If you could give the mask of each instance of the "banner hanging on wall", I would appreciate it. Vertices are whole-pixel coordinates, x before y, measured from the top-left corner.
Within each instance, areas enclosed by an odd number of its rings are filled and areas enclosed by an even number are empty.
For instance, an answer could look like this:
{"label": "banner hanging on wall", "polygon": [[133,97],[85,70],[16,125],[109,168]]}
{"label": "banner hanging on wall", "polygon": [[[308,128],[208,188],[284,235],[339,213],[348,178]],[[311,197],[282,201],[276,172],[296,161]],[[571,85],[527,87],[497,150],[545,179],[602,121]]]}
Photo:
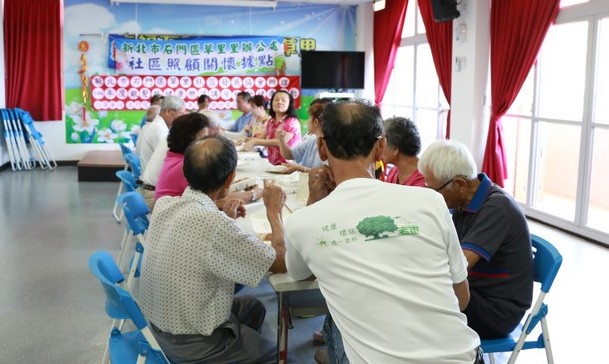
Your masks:
{"label": "banner hanging on wall", "polygon": [[217,75],[272,74],[281,75],[285,74],[285,57],[283,36],[248,36],[226,37],[176,36],[157,36],[150,39],[144,39],[112,34],[109,37],[108,67],[122,74],[139,75]]}
{"label": "banner hanging on wall", "polygon": [[175,76],[101,75],[91,76],[90,82],[91,88],[91,102],[94,110],[146,110],[150,105],[149,100],[154,94],[175,95],[185,100],[187,109],[197,109],[197,100],[199,96],[205,94],[210,96],[211,100],[210,108],[220,110],[236,109],[236,94],[242,91],[246,91],[253,95],[263,95],[269,100],[276,90],[283,89],[288,90],[294,98],[296,108],[300,107],[300,76]]}

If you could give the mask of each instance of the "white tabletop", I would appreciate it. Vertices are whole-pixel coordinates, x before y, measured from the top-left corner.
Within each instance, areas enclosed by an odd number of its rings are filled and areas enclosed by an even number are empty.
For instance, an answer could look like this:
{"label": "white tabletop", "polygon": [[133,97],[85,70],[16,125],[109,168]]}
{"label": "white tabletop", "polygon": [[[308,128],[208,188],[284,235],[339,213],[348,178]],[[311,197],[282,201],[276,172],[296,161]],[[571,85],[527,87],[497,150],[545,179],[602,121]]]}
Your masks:
{"label": "white tabletop", "polygon": [[[294,211],[305,206],[308,194],[308,175],[305,173],[295,172],[290,175],[280,174],[269,172],[276,168],[265,159],[261,158],[252,152],[238,152],[239,160],[236,171],[237,173],[236,180],[244,178],[256,178],[261,188],[264,179],[271,179],[284,188],[287,194],[286,208],[283,212],[284,218]],[[246,217],[243,219],[237,219],[237,224],[246,231],[258,234],[260,237],[270,232],[270,225],[266,217],[266,213],[263,202],[260,200],[246,205]],[[276,292],[280,292],[319,289],[318,285],[316,280],[302,281],[295,281],[287,274],[278,273],[269,276],[269,281]]]}

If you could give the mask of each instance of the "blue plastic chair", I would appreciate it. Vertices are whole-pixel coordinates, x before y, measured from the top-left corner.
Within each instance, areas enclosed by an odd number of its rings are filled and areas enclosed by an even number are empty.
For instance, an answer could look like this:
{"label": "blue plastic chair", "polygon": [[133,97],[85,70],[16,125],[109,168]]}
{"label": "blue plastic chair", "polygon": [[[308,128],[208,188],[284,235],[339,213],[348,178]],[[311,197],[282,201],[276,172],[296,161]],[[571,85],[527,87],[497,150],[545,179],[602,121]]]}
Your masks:
{"label": "blue plastic chair", "polygon": [[150,211],[149,210],[142,195],[137,191],[122,193],[117,199],[119,204],[122,208],[127,222],[125,231],[121,245],[121,250],[117,260],[119,268],[122,268],[133,238],[136,238],[134,255],[129,266],[129,271],[126,284],[130,290],[132,286],[134,277],[139,276],[139,266],[140,268],[145,242],[145,233],[148,229],[149,223],[148,215]]}
{"label": "blue plastic chair", "polygon": [[[484,352],[489,354],[490,361],[494,364],[494,359],[492,353],[499,352],[512,352],[507,364],[513,364],[516,360],[521,350],[532,349],[545,348],[548,363],[553,364],[553,359],[548,328],[546,318],[548,311],[548,306],[543,302],[552,285],[562,263],[562,256],[552,244],[540,237],[535,235],[531,235],[534,259],[533,261],[534,277],[535,282],[541,283],[540,292],[524,324],[519,325],[508,337],[500,339],[488,340],[482,340],[481,345]],[[541,323],[542,332],[536,340],[526,341],[527,337],[538,324]]]}
{"label": "blue plastic chair", "polygon": [[[126,156],[130,154],[134,154],[130,148],[124,144],[119,144],[121,150],[123,161],[124,159],[125,165],[124,170],[127,171],[129,170],[129,164],[127,160]],[[113,216],[117,222],[121,222],[123,217],[122,210],[119,205],[115,202],[112,212],[113,212]],[[125,186],[123,180],[119,177],[121,180],[117,193],[117,197],[122,193],[126,191]],[[137,177],[134,179],[137,180]]]}
{"label": "blue plastic chair", "polygon": [[125,156],[125,160],[131,172],[137,181],[138,180],[139,180],[141,176],[142,171],[141,167],[141,163],[139,158],[135,153],[131,153],[126,155]]}
{"label": "blue plastic chair", "polygon": [[[133,363],[145,363],[150,364],[169,363],[158,343],[153,336],[146,320],[140,308],[130,293],[119,285],[125,279],[109,253],[102,251],[97,251],[89,258],[89,268],[93,275],[100,281],[106,297],[105,310],[109,317],[113,318],[113,324],[104,356],[103,363],[107,363],[109,358],[112,364]],[[132,320],[136,329],[129,332],[123,332],[121,328],[123,320]]]}
{"label": "blue plastic chair", "polygon": [[[118,177],[122,184],[122,192],[117,195],[117,199],[120,194],[126,192],[131,192],[137,190],[138,186],[137,180],[133,176],[133,175],[130,171],[124,170],[120,170],[114,173]],[[116,204],[120,207],[116,201]]]}

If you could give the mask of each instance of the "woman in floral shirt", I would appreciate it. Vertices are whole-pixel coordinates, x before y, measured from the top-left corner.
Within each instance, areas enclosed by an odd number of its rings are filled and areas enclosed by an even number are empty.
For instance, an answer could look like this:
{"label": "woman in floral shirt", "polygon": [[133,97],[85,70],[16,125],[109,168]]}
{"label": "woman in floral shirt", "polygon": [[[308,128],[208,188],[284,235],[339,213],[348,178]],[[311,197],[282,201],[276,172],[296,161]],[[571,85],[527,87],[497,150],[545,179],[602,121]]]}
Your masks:
{"label": "woman in floral shirt", "polygon": [[302,139],[299,121],[295,114],[294,101],[292,95],[288,92],[284,90],[279,90],[272,95],[271,102],[271,108],[269,113],[272,118],[267,122],[265,139],[257,138],[248,138],[245,143],[244,150],[253,150],[255,146],[263,146],[267,148],[268,159],[270,163],[276,165],[288,162],[281,154],[279,148],[279,141],[275,139],[277,131],[283,131],[283,139],[288,146],[292,147]]}

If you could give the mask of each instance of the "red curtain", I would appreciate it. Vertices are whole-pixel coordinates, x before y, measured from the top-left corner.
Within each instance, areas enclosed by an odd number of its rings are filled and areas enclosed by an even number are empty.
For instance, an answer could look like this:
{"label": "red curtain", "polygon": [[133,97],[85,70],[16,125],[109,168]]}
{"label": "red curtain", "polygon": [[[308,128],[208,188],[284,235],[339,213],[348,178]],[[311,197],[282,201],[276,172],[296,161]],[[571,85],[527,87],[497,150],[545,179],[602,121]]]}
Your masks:
{"label": "red curtain", "polygon": [[63,0],[4,0],[4,40],[6,84],[6,104],[8,108],[18,107],[30,112],[34,120],[41,121],[46,120],[62,120],[63,94],[63,80],[62,59],[63,39],[62,35],[63,21]]}
{"label": "red curtain", "polygon": [[[427,40],[430,46],[431,52],[441,88],[450,107],[451,101],[452,62],[452,47],[453,21],[438,23],[434,19],[430,0],[418,0],[419,9],[425,26]],[[450,138],[450,109],[447,118],[446,133],[446,137]]]}
{"label": "red curtain", "polygon": [[490,51],[491,73],[491,113],[488,136],[482,169],[496,183],[502,186],[507,175],[507,169],[506,158],[503,144],[501,118],[511,106],[522,86],[536,58],[549,27],[555,20],[559,12],[560,0],[493,0],[491,4],[491,29]]}
{"label": "red curtain", "polygon": [[385,93],[394,65],[396,55],[401,39],[401,35],[405,19],[408,0],[391,0],[386,2],[385,9],[374,12],[374,30],[373,39],[374,43],[375,91],[375,102],[380,105]]}

